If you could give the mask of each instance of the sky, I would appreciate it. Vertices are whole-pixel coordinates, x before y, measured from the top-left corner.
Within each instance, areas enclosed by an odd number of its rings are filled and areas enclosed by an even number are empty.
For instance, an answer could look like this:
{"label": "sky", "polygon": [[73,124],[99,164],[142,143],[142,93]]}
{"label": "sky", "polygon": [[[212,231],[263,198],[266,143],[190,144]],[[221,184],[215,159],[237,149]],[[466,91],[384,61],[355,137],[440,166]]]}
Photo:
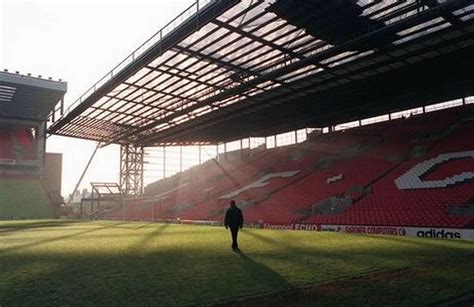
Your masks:
{"label": "sky", "polygon": [[[18,71],[23,74],[30,73],[35,76],[51,77],[56,80],[61,79],[68,83],[68,91],[65,97],[66,106],[75,100],[92,85],[157,31],[194,2],[194,0],[10,0],[0,0],[0,69],[7,69],[11,71]],[[47,142],[47,152],[63,153],[62,194],[65,196],[72,192],[96,145],[94,142],[55,136],[50,136]],[[112,145],[99,150],[80,188],[88,188],[91,181],[119,182],[119,146]]]}

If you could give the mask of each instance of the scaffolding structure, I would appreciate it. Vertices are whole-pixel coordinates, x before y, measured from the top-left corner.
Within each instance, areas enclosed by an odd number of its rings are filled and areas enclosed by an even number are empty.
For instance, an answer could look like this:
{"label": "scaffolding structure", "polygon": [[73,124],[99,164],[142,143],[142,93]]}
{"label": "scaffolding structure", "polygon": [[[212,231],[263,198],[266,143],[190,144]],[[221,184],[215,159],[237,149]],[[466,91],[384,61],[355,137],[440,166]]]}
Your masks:
{"label": "scaffolding structure", "polygon": [[[125,196],[120,187],[117,183],[101,182],[91,182],[91,196],[87,198],[81,198],[80,211],[81,216],[87,212],[88,215],[91,216],[101,210],[109,209],[111,204],[123,206],[123,201]],[[88,210],[86,209],[85,205],[87,202],[90,206]],[[104,208],[104,203],[106,204]]]}
{"label": "scaffolding structure", "polygon": [[144,159],[144,148],[139,146],[134,146],[129,144],[127,145],[122,145],[120,149],[120,181],[119,185],[121,190],[124,195],[137,197],[142,194],[143,190]]}

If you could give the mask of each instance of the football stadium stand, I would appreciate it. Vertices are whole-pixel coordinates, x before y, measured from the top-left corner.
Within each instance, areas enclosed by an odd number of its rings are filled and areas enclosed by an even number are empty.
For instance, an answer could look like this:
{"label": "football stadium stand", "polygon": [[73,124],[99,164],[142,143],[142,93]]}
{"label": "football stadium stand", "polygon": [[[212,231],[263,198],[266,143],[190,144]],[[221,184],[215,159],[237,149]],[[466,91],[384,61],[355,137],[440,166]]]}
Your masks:
{"label": "football stadium stand", "polygon": [[[126,216],[130,219],[182,219],[221,221],[230,198],[238,200],[248,222],[284,224],[296,223],[323,224],[434,227],[451,227],[460,228],[473,226],[474,218],[470,209],[474,198],[473,190],[474,178],[474,150],[471,133],[474,126],[474,107],[468,106],[414,116],[337,132],[312,136],[308,141],[294,145],[259,151],[249,157],[217,161],[212,160],[175,176],[147,186],[145,198],[133,200],[126,205]],[[123,218],[123,208],[119,206],[116,210],[107,213],[104,218]]]}
{"label": "football stadium stand", "polygon": [[[221,221],[230,198],[237,200],[248,222],[286,225],[300,223],[311,225],[374,225],[472,227],[472,135],[472,113],[465,99],[473,97],[474,18],[472,0],[431,1],[266,1],[216,0],[197,1],[154,35],[93,85],[58,117],[51,113],[46,133],[95,141],[99,146],[120,145],[119,187],[124,196],[113,209],[94,217],[153,220],[157,219]],[[162,148],[163,177],[169,175],[165,149],[175,146],[200,146],[216,146],[217,158],[144,188],[144,171],[147,166],[145,149]],[[273,145],[232,154],[226,145],[253,138],[267,138],[275,136]],[[302,129],[314,131],[306,142],[280,147],[276,136],[293,131],[295,140]],[[443,100],[461,107],[432,113]],[[184,171],[182,155],[178,169]]]}
{"label": "football stadium stand", "polygon": [[50,218],[55,216],[54,209],[58,207],[58,202],[53,199],[53,191],[59,195],[61,170],[60,164],[48,166],[49,156],[46,152],[46,122],[49,117],[54,117],[53,113],[59,113],[63,106],[61,102],[66,91],[67,83],[60,81],[54,81],[50,78],[46,80],[40,76],[32,78],[31,74],[23,75],[18,72],[14,73],[5,70],[0,72],[0,219],[33,218]]}

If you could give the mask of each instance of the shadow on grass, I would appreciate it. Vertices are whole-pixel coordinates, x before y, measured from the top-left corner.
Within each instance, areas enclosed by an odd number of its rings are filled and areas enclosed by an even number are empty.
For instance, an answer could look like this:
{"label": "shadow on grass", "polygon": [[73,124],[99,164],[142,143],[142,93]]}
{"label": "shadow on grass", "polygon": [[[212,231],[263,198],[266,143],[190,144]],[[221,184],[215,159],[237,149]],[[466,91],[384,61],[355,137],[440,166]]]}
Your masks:
{"label": "shadow on grass", "polygon": [[142,253],[132,247],[124,253],[89,253],[77,254],[59,253],[52,257],[28,254],[0,255],[0,259],[4,265],[0,270],[0,302],[6,306],[30,305],[41,306],[56,305],[69,306],[73,305],[106,306],[181,306],[201,304],[206,305],[211,302],[227,298],[253,295],[287,289],[292,287],[284,278],[267,266],[254,260],[244,253],[233,256],[227,253],[216,253],[209,251],[197,258],[193,256],[197,251],[193,249],[162,249]]}
{"label": "shadow on grass", "polygon": [[276,272],[264,264],[255,261],[250,257],[240,250],[236,250],[235,253],[240,256],[242,263],[243,268],[247,271],[249,278],[252,278],[253,280],[265,283],[268,287],[278,289],[288,289],[293,286],[284,278]]}
{"label": "shadow on grass", "polygon": [[0,234],[5,233],[18,231],[36,229],[43,228],[47,228],[60,227],[70,225],[76,223],[83,223],[83,221],[75,220],[46,220],[44,221],[25,222],[21,221],[7,221],[8,223],[2,225],[0,220]]}
{"label": "shadow on grass", "polygon": [[[68,306],[72,305],[137,306],[163,306],[208,305],[213,302],[278,292],[293,288],[291,283],[268,264],[262,263],[260,259],[269,259],[274,252],[260,253],[258,259],[249,254],[242,252],[231,253],[202,250],[174,248],[159,248],[152,251],[141,253],[133,246],[125,251],[109,253],[78,253],[72,254],[59,252],[53,256],[46,256],[28,253],[22,254],[0,255],[0,302],[6,306],[29,305],[41,306],[56,305]],[[423,275],[398,276],[399,283],[394,285],[381,278],[363,283],[353,294],[347,293],[347,301],[354,297],[360,296],[360,290],[366,295],[378,297],[377,303],[382,303],[386,294],[393,297],[404,296],[408,302],[419,294],[418,289],[430,293],[444,291],[447,286],[455,292],[460,283],[467,283],[469,276],[465,269],[468,264],[458,262],[454,275],[438,273],[435,277],[429,272]],[[306,264],[304,269],[317,274],[328,275],[331,280],[342,277],[347,278],[359,275],[355,272],[333,275],[334,268],[332,261],[337,254],[317,255],[317,262],[324,264],[325,269]],[[290,251],[286,262],[273,265],[298,268],[300,256]],[[419,287],[410,292],[398,294],[397,287],[406,285]],[[329,302],[333,301],[340,293],[325,293]],[[349,268],[359,260],[349,258],[346,264]],[[425,303],[431,299],[426,293],[420,302]],[[349,285],[354,287],[359,283],[349,281]],[[451,264],[444,266],[451,270]],[[159,235],[158,229],[152,233]],[[364,303],[359,297],[360,306]],[[377,291],[371,292],[376,285]],[[280,250],[284,254],[288,251]],[[422,286],[425,282],[428,286]]]}
{"label": "shadow on grass", "polygon": [[151,241],[155,239],[159,236],[162,236],[164,231],[169,227],[169,224],[160,224],[154,227],[156,228],[151,232],[147,234],[144,234],[142,239],[135,245],[138,248],[143,247],[143,246],[148,244]]}
{"label": "shadow on grass", "polygon": [[[87,234],[105,229],[107,229],[111,227],[109,226],[104,226],[95,228],[91,229],[88,229],[83,231],[77,232],[71,234],[54,237],[46,239],[40,240],[30,243],[20,245],[4,248],[0,250],[0,255],[14,251],[22,250],[23,249],[28,248],[47,243],[63,240],[75,237],[81,235]],[[126,224],[124,223],[117,223],[120,224]]]}
{"label": "shadow on grass", "polygon": [[[334,264],[333,271],[339,275],[348,275],[348,272],[358,271],[364,273],[392,268],[410,267],[422,263],[443,263],[446,259],[437,257],[441,253],[444,255],[449,255],[454,262],[460,260],[468,253],[473,251],[474,244],[470,242],[463,243],[461,247],[457,245],[452,247],[451,244],[458,244],[462,242],[443,241],[445,240],[427,242],[423,239],[414,240],[407,238],[401,238],[389,236],[379,236],[353,237],[358,239],[355,246],[352,246],[349,240],[346,245],[329,246],[322,243],[321,245],[303,246],[295,242],[285,240],[281,241],[276,237],[269,237],[257,231],[245,231],[246,234],[268,245],[273,249],[278,250],[284,250],[288,253],[298,255],[299,261],[293,259],[295,266],[299,263],[311,263],[316,266],[320,263],[314,259],[320,259],[325,261],[329,261]],[[280,253],[259,253],[258,256],[266,258],[269,261],[281,261],[286,257]],[[388,241],[396,244],[384,244]],[[345,238],[341,236],[341,241]]]}
{"label": "shadow on grass", "polygon": [[[350,278],[373,269],[399,268],[398,263],[387,265],[384,262],[405,257],[414,257],[413,244],[390,244],[394,248],[389,250],[379,249],[375,246],[336,246],[314,245],[310,247],[298,246],[298,240],[282,242],[276,233],[265,233],[258,231],[242,231],[256,242],[251,250],[233,254],[226,247],[210,249],[208,243],[200,243],[191,247],[184,245],[189,239],[169,238],[173,245],[158,245],[154,248],[143,246],[157,238],[166,238],[170,225],[164,224],[146,230],[142,238],[128,245],[120,244],[120,235],[117,235],[117,244],[98,252],[91,252],[86,249],[72,253],[58,246],[56,250],[36,252],[28,250],[24,252],[0,253],[0,303],[5,306],[26,305],[102,305],[106,306],[143,305],[179,306],[195,304],[207,305],[211,302],[238,297],[277,292],[301,285],[301,274],[308,273],[313,276],[307,280],[312,283],[343,278]],[[430,249],[423,258],[439,257],[446,268],[455,271],[451,276],[442,271],[435,276],[400,276],[400,284],[416,285],[424,283],[409,280],[415,278],[427,283],[428,287],[420,289],[429,292],[421,302],[429,301],[429,293],[440,292],[446,287],[456,289],[461,284],[469,284],[470,276],[467,269],[473,262],[457,261],[443,250]],[[373,280],[363,286],[366,295],[377,295],[382,303],[385,294],[404,295],[409,299],[419,294],[418,287],[404,294],[382,279],[377,281],[377,291],[373,291],[374,284]],[[103,229],[125,227],[122,223],[108,224],[93,224],[93,229],[35,242],[34,245],[92,233],[80,239],[92,240],[102,233],[96,232]],[[473,259],[468,251],[460,251],[459,259]],[[331,300],[340,294],[327,293]],[[266,244],[275,247],[269,249]],[[16,248],[22,249],[25,245]]]}
{"label": "shadow on grass", "polygon": [[[157,225],[157,223],[149,221],[147,222],[139,222],[139,223],[128,221],[123,221],[122,223],[112,222],[107,223],[97,222],[99,224],[97,225],[106,226],[110,228],[124,229],[131,230],[137,230],[148,227],[152,225]],[[130,225],[128,226],[125,225]]]}
{"label": "shadow on grass", "polygon": [[470,241],[463,241],[450,239],[428,238],[421,238],[393,236],[374,235],[369,237],[373,240],[380,240],[385,241],[396,242],[402,244],[417,245],[421,247],[426,247],[436,249],[452,250],[461,249],[470,249],[474,248],[474,242]]}

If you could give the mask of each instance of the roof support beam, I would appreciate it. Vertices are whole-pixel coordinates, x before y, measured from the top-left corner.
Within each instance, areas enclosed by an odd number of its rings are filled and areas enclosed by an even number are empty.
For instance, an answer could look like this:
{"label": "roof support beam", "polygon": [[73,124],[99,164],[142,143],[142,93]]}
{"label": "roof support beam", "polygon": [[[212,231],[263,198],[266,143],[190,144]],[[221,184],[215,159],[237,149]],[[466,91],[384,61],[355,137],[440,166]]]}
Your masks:
{"label": "roof support beam", "polygon": [[[182,100],[190,102],[198,102],[198,100],[196,100],[186,97],[167,92],[144,86],[138,86],[138,85],[126,82],[123,83],[130,86],[133,86],[144,90],[153,92],[157,94],[161,94],[167,96],[169,96],[173,98]],[[174,110],[168,109],[166,109],[166,110],[174,112]],[[115,97],[116,99],[120,99],[121,98]]]}
{"label": "roof support beam", "polygon": [[169,70],[179,70],[176,68],[172,67],[168,67],[166,70],[149,66],[146,67],[152,70],[178,78],[193,82],[206,86],[221,90],[225,90],[225,87],[220,86],[218,85],[203,81],[197,78],[190,77],[190,76],[189,72],[187,76],[182,73],[186,73],[185,72],[177,73],[172,72]]}
{"label": "roof support beam", "polygon": [[[300,60],[305,58],[305,56],[291,50],[283,47],[280,45],[264,39],[256,35],[242,30],[220,21],[216,19],[211,23],[213,23],[232,32],[234,32],[244,37],[246,37],[254,41],[258,42],[271,48],[279,51],[296,59],[300,59]],[[317,66],[326,70],[330,69],[327,66],[321,63],[317,63],[316,67]],[[277,80],[274,81],[277,82]]]}
{"label": "roof support beam", "polygon": [[156,106],[149,104],[132,100],[123,98],[119,98],[112,96],[107,95],[104,97],[112,98],[127,102],[128,103],[130,103],[147,107],[150,107],[156,109],[163,110],[161,111],[175,112],[174,110],[158,106]]}
{"label": "roof support beam", "polygon": [[229,70],[235,72],[242,72],[249,76],[251,76],[260,75],[256,73],[245,68],[241,66],[237,65],[224,61],[221,60],[217,58],[188,48],[177,45],[175,49],[185,54],[187,54],[200,59],[206,61],[224,68],[224,69]]}
{"label": "roof support beam", "polygon": [[242,36],[250,39],[254,41],[258,42],[271,48],[279,51],[294,58],[301,59],[305,58],[304,56],[298,53],[283,47],[275,43],[271,42],[256,35],[242,30],[242,29],[237,28],[216,19],[217,20],[215,20],[211,22],[215,24],[232,32],[234,32]]}
{"label": "roof support beam", "polygon": [[[144,64],[148,63],[166,51],[174,47],[177,43],[196,31],[198,29],[240,2],[240,0],[221,0],[212,2],[198,11],[196,18],[189,18],[174,31],[162,37],[162,39],[145,52],[138,57],[131,63],[121,70],[108,81],[102,85],[95,91],[84,99],[85,100],[59,121],[53,124],[49,129],[48,133],[54,133],[74,118],[79,115],[98,100],[104,95],[112,90],[119,84],[123,82],[142,68]],[[199,19],[199,23],[195,22]]]}
{"label": "roof support beam", "polygon": [[184,110],[179,111],[174,114],[153,122],[134,131],[130,131],[110,141],[109,143],[114,143],[126,138],[130,135],[136,134],[164,123],[172,121],[175,118],[186,114],[204,106],[209,105],[256,87],[265,82],[273,80],[288,73],[311,65],[315,65],[322,60],[329,58],[347,50],[354,46],[358,46],[369,43],[386,35],[390,35],[435,18],[446,12],[458,9],[468,4],[470,0],[454,0],[438,5],[437,7],[426,10],[417,15],[410,16],[402,20],[398,21],[379,29],[368,32],[365,34],[350,40],[340,45],[322,51],[297,62],[292,63],[284,67],[272,71],[266,74],[258,76],[246,82],[225,91],[203,100],[199,103],[192,106]]}
{"label": "roof support beam", "polygon": [[[453,25],[458,25],[462,23],[455,15],[450,12],[446,12],[440,15],[448,22]],[[422,0],[422,4],[424,4],[431,8],[433,8],[439,5],[441,3],[439,3],[435,0]]]}

